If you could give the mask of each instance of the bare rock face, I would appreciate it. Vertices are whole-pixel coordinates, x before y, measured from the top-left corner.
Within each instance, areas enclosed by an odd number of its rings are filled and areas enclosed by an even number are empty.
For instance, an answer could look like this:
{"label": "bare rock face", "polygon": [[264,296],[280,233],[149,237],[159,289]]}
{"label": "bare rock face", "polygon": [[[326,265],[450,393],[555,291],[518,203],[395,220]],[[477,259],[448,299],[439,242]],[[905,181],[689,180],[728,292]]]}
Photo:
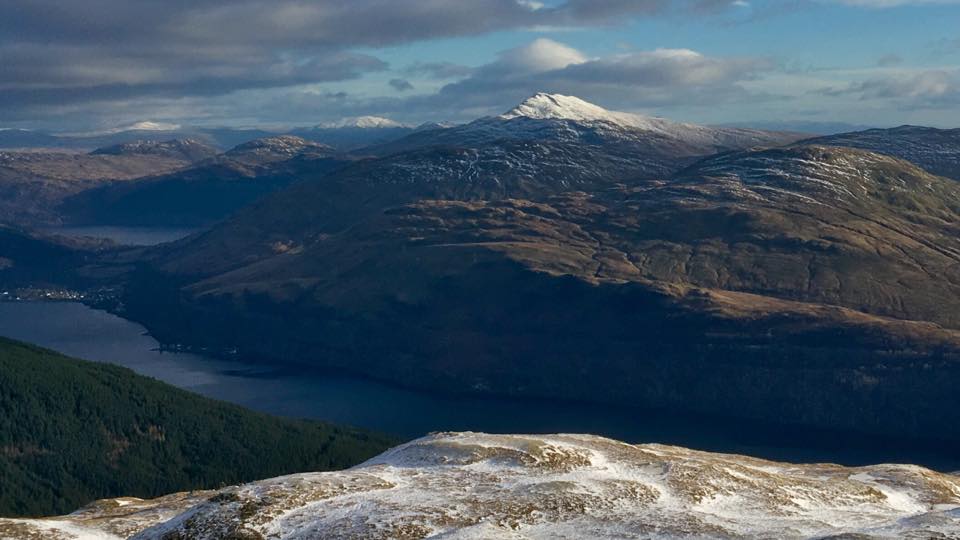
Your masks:
{"label": "bare rock face", "polygon": [[441,433],[407,443],[348,471],[298,474],[205,493],[173,495],[152,501],[121,499],[99,502],[67,517],[39,520],[0,520],[0,538],[264,539],[323,538],[473,538],[955,538],[960,532],[960,478],[909,465],[882,465],[854,468],[831,465],[794,465],[659,445],[631,445],[590,435],[491,435],[472,433]]}

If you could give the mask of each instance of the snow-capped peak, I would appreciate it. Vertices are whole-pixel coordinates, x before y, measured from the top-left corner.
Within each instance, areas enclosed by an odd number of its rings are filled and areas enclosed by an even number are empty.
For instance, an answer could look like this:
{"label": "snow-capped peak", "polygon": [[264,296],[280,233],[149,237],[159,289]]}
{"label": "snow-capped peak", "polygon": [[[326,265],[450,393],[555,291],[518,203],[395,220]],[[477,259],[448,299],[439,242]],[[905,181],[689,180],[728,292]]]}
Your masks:
{"label": "snow-capped peak", "polygon": [[180,129],[181,125],[177,124],[160,122],[146,121],[140,121],[121,129],[126,130],[159,131],[174,131]]}
{"label": "snow-capped peak", "polygon": [[378,128],[396,128],[405,127],[405,125],[390,119],[376,116],[361,116],[345,118],[334,122],[325,122],[318,127],[330,129],[333,128],[361,128],[365,129]]}
{"label": "snow-capped peak", "polygon": [[502,119],[511,119],[522,117],[544,120],[548,119],[563,120],[569,120],[579,122],[606,122],[639,129],[655,129],[663,120],[642,115],[622,112],[611,111],[573,96],[544,93],[537,93],[513,109],[501,115]]}
{"label": "snow-capped peak", "polygon": [[134,123],[95,131],[63,133],[62,135],[72,137],[81,137],[111,135],[121,133],[132,131],[174,132],[181,129],[182,125],[171,123],[148,121],[139,121]]}

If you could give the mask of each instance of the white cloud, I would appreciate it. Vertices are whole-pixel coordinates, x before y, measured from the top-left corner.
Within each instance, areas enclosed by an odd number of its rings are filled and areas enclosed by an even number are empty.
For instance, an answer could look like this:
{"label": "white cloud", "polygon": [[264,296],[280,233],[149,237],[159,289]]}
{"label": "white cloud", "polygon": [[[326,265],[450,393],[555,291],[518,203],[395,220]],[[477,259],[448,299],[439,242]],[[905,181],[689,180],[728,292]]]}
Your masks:
{"label": "white cloud", "polygon": [[563,44],[546,38],[540,38],[527,45],[506,51],[501,53],[498,68],[514,70],[519,70],[530,73],[544,72],[564,68],[573,64],[580,64],[587,61],[587,57],[579,51]]}
{"label": "white cloud", "polygon": [[631,52],[591,58],[581,51],[559,42],[547,39],[538,39],[526,45],[501,52],[494,62],[477,68],[468,77],[446,85],[434,94],[417,96],[396,104],[397,109],[409,111],[428,111],[454,117],[502,112],[532,94],[541,91],[573,95],[610,106],[631,109],[654,107],[691,106],[722,103],[749,96],[756,101],[767,97],[749,92],[743,87],[744,83],[775,67],[771,61],[762,58],[714,57],[690,49],[668,48]]}
{"label": "white cloud", "polygon": [[907,100],[916,106],[939,103],[946,101],[960,104],[960,70],[927,70],[919,72],[871,79],[852,85],[846,92],[858,94],[865,98],[873,98]]}

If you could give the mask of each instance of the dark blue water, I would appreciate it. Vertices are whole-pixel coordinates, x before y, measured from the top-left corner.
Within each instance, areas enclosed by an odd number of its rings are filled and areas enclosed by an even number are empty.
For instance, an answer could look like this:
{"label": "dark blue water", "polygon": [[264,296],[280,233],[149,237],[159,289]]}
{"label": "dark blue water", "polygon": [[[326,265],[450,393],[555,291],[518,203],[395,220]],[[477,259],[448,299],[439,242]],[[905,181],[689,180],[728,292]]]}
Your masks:
{"label": "dark blue water", "polygon": [[159,227],[134,227],[112,226],[93,226],[89,227],[69,227],[51,228],[44,231],[49,234],[55,234],[70,237],[88,237],[111,240],[120,244],[135,246],[147,246],[174,241],[185,237],[197,231],[197,229],[191,228]]}
{"label": "dark blue water", "polygon": [[254,365],[184,353],[158,352],[158,344],[140,325],[77,303],[0,302],[0,335],[44,346],[78,358],[114,363],[199,394],[243,405],[252,409],[285,416],[319,419],[374,429],[410,438],[441,430],[467,430],[504,433],[537,433],[572,432],[600,434],[631,442],[656,442],[714,451],[745,454],[797,462],[833,462],[853,464],[884,462],[915,462],[945,470],[960,470],[960,449],[937,444],[786,427],[738,420],[596,405],[501,398],[462,398],[403,389],[363,378],[321,373],[292,373],[267,365]]}

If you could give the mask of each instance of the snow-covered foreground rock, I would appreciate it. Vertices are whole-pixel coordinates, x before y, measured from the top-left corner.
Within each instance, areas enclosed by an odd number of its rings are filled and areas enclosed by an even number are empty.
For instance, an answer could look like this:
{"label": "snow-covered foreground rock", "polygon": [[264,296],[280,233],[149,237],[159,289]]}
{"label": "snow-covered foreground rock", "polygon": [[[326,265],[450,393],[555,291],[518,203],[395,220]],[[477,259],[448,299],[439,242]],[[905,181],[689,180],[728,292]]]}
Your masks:
{"label": "snow-covered foreground rock", "polygon": [[832,465],[789,465],[741,456],[714,454],[660,445],[632,445],[589,435],[530,436],[443,432],[402,445],[353,469],[338,472],[297,474],[209,492],[175,495],[151,501],[128,499],[102,501],[68,516],[46,520],[0,520],[0,538],[102,539],[125,538],[153,539],[368,538],[677,538],[960,538],[960,478],[909,465],[880,465],[855,469]]}

